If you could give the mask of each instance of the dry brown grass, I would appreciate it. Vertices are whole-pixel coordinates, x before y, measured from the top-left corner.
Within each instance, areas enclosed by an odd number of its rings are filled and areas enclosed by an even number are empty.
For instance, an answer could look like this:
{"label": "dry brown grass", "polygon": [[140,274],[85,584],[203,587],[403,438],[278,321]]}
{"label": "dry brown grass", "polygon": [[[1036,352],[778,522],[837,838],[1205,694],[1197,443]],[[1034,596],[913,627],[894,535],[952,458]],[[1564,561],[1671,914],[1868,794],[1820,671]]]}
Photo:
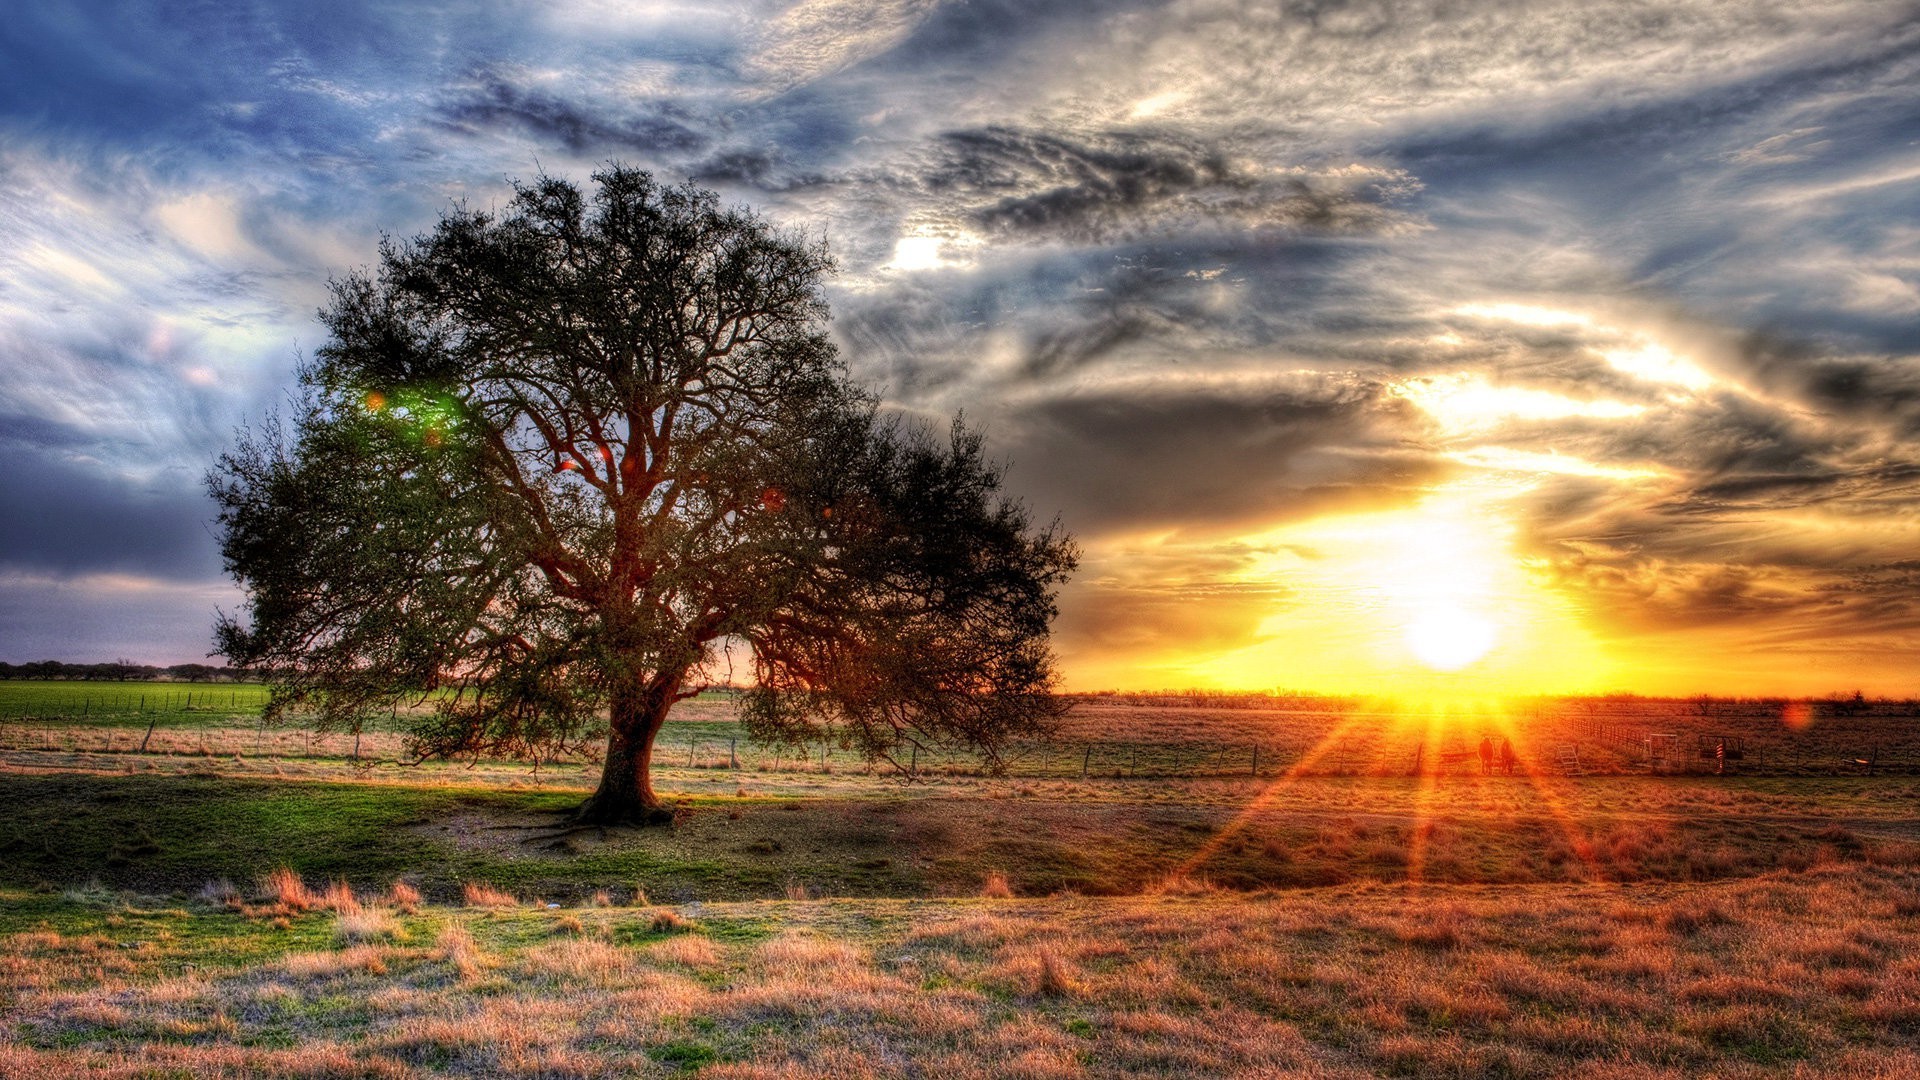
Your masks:
{"label": "dry brown grass", "polygon": [[517,896],[484,883],[466,882],[463,886],[462,895],[464,906],[488,908],[512,908],[519,907],[521,902]]}
{"label": "dry brown grass", "polygon": [[350,885],[343,881],[337,880],[328,885],[319,896],[314,906],[321,910],[332,911],[343,915],[358,914],[364,909]]}
{"label": "dry brown grass", "polygon": [[647,948],[648,957],[659,962],[701,970],[710,969],[720,964],[724,956],[722,950],[711,939],[693,934],[680,934],[654,943]]}
{"label": "dry brown grass", "polygon": [[462,980],[475,978],[488,963],[488,959],[468,930],[458,923],[451,923],[441,930],[432,957],[449,965]]}
{"label": "dry brown grass", "polygon": [[357,905],[352,909],[336,908],[334,933],[337,940],[351,944],[392,940],[402,936],[402,929],[391,911],[382,907]]}
{"label": "dry brown grass", "polygon": [[385,901],[402,913],[413,914],[418,911],[423,898],[417,888],[402,880],[395,880],[385,894]]}
{"label": "dry brown grass", "polygon": [[318,906],[318,898],[309,890],[300,876],[289,868],[282,866],[270,872],[262,883],[262,889],[270,903],[282,913],[308,911]]}
{"label": "dry brown grass", "polygon": [[[695,1061],[709,1077],[1178,1077],[1195,1076],[1622,1078],[1672,1080],[1686,1076],[1888,1078],[1920,1075],[1920,875],[1907,868],[1842,863],[1727,882],[1446,887],[1366,884],[1256,896],[1201,892],[1121,899],[713,904],[703,910],[703,925],[629,947],[620,935],[656,932],[647,915],[584,911],[560,916],[609,922],[615,934],[542,935],[557,919],[546,912],[426,910],[443,927],[430,945],[375,939],[179,973],[190,936],[125,950],[102,921],[0,937],[0,976],[11,989],[0,1075],[58,1079],[87,1076],[658,1076]],[[183,928],[226,916],[208,913],[169,919]],[[745,936],[729,947],[708,934]]]}
{"label": "dry brown grass", "polygon": [[656,933],[675,933],[693,930],[699,928],[697,923],[668,908],[661,908],[654,911],[649,920],[649,931]]}

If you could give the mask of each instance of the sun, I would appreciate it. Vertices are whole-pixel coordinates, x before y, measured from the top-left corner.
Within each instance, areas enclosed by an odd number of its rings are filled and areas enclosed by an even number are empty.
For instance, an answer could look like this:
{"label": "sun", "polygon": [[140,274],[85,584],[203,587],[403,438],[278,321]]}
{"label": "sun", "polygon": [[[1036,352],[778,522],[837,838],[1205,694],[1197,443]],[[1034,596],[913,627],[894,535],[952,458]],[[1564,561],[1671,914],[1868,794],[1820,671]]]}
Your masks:
{"label": "sun", "polygon": [[1417,658],[1428,667],[1441,671],[1456,671],[1469,665],[1486,655],[1496,643],[1497,633],[1493,623],[1476,614],[1456,607],[1427,609],[1406,625],[1404,631],[1406,643]]}

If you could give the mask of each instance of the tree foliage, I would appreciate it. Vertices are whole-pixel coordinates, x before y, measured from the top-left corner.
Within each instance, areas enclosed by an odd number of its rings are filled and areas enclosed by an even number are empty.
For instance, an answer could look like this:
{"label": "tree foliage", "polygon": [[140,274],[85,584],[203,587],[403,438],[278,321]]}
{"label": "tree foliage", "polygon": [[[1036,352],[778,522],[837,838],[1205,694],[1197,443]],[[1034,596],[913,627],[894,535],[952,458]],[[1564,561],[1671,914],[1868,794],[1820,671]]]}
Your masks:
{"label": "tree foliage", "polygon": [[218,651],[271,674],[274,712],[300,708],[343,726],[428,694],[436,705],[413,739],[421,755],[592,748],[604,740],[602,787],[582,812],[590,820],[644,819],[658,808],[646,772],[653,738],[671,706],[716,678],[730,642],[751,646],[747,723],[766,738],[830,735],[880,758],[910,740],[959,741],[987,750],[1056,714],[1047,637],[1055,589],[1075,563],[1073,543],[1003,496],[979,437],[956,420],[946,439],[881,419],[873,397],[851,382],[829,339],[820,279],[832,268],[826,251],[692,186],[659,186],[647,173],[616,167],[596,174],[592,196],[557,178],[522,188],[503,215],[456,209],[422,238],[382,246],[378,271],[338,279],[322,317],[331,337],[300,374],[304,396],[293,419],[244,434],[211,474],[228,568],[247,589],[246,617],[220,620]]}

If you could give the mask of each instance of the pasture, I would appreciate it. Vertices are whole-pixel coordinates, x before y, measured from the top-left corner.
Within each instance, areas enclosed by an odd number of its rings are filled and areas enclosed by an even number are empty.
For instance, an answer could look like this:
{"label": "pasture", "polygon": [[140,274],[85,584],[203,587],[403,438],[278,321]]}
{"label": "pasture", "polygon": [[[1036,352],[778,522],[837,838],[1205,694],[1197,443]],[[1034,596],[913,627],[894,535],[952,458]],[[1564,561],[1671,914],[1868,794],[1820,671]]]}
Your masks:
{"label": "pasture", "polygon": [[[921,762],[916,779],[863,767],[832,747],[749,747],[723,698],[696,700],[665,741],[656,783],[680,808],[672,830],[566,830],[558,824],[593,782],[586,763],[483,761],[405,767],[393,729],[351,735],[260,729],[241,687],[145,687],[149,710],[117,708],[99,685],[0,685],[0,1075],[91,1076],[1466,1076],[1914,1075],[1920,1059],[1920,781],[1911,713],[1885,702],[1831,716],[1689,701],[1529,702],[1495,708],[1392,712],[1351,702],[1279,709],[1171,701],[1092,701],[994,775],[960,756]],[[1519,767],[1484,776],[1472,748],[1483,733],[1515,741]],[[1618,732],[1652,730],[1694,750],[1682,759],[1646,760]],[[1740,742],[1736,759],[1700,757],[1700,737]]]}

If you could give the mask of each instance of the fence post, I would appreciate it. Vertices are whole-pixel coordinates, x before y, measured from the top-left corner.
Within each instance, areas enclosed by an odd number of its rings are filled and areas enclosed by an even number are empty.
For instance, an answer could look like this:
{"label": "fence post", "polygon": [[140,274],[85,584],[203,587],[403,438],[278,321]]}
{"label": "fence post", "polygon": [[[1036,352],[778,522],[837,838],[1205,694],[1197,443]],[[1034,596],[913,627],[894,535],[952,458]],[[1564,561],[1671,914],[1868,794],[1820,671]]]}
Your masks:
{"label": "fence post", "polygon": [[1091,751],[1091,743],[1084,748],[1083,761],[1083,766],[1081,776],[1083,780],[1087,779],[1089,771]]}
{"label": "fence post", "polygon": [[1259,774],[1259,746],[1256,742],[1253,747],[1252,752],[1252,759],[1251,776],[1257,778]]}
{"label": "fence post", "polygon": [[736,751],[737,745],[737,738],[730,739],[729,750],[729,754],[730,768],[736,770],[739,768]]}

